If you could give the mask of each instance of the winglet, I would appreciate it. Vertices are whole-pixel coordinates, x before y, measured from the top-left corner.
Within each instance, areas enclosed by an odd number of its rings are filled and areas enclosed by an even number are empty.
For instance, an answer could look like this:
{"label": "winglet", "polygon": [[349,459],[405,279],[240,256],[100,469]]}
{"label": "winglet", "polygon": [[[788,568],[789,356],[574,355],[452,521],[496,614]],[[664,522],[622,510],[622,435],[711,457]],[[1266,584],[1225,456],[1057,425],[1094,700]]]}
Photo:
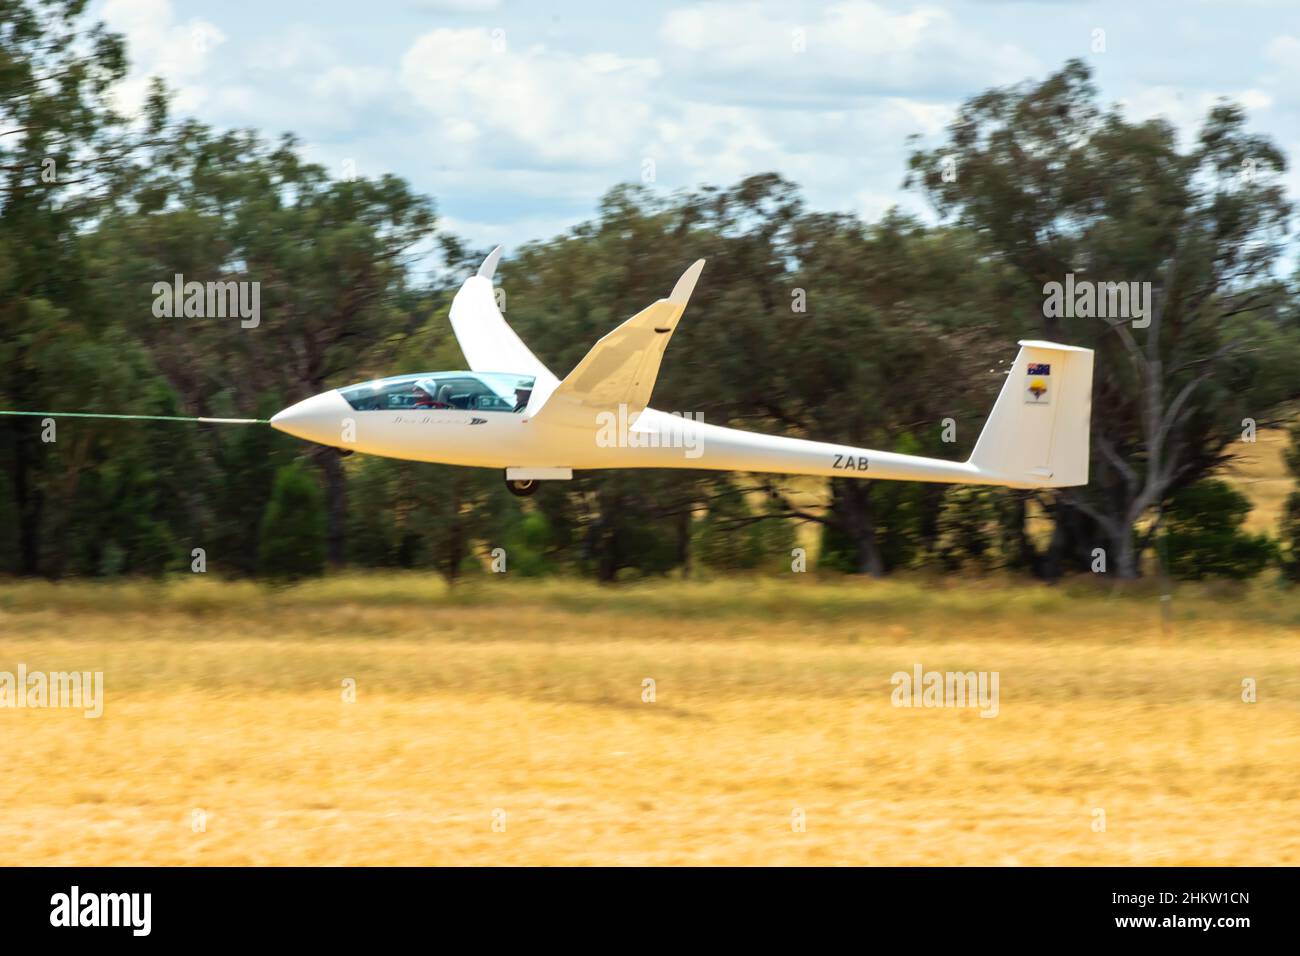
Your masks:
{"label": "winglet", "polygon": [[486,258],[478,269],[477,275],[491,281],[502,253],[503,247],[499,244]]}
{"label": "winglet", "polygon": [[680,277],[668,299],[669,302],[676,305],[685,306],[691,296],[705,263],[705,259],[697,259]]}

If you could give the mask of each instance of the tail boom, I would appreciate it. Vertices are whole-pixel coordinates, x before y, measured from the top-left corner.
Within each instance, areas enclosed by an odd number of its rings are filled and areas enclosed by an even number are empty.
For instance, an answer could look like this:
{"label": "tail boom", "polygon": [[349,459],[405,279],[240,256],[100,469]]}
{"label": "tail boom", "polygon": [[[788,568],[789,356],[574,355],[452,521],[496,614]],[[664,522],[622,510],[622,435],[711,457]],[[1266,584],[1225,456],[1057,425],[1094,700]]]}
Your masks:
{"label": "tail boom", "polygon": [[958,462],[750,432],[714,425],[645,408],[627,431],[626,447],[573,450],[571,465],[581,468],[660,467],[988,485],[1027,489],[1077,486],[1088,482],[1089,440],[1093,351],[1050,342],[1024,341],[968,461]]}
{"label": "tail boom", "polygon": [[982,474],[969,462],[958,462],[801,439],[755,433],[706,423],[646,408],[628,433],[630,447],[617,449],[606,448],[586,461],[575,461],[574,468],[598,468],[659,467],[888,480],[901,480],[952,483],[1001,484],[1000,478]]}

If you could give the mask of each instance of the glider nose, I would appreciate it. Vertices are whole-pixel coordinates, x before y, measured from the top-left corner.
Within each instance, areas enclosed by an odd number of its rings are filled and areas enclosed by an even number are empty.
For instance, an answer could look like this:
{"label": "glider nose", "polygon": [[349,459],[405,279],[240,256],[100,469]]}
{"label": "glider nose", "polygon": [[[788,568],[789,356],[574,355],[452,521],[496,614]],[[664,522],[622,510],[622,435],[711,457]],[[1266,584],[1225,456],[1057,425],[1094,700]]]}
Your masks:
{"label": "glider nose", "polygon": [[301,439],[327,445],[337,446],[343,443],[345,425],[353,418],[354,410],[336,389],[308,398],[280,411],[270,419],[271,427]]}

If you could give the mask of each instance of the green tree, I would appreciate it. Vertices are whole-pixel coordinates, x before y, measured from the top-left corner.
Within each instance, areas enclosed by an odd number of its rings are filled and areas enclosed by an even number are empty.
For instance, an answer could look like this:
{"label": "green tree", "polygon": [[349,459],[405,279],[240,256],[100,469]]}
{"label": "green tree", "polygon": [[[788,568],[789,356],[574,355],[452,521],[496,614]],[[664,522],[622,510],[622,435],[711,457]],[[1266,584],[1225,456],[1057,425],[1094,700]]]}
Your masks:
{"label": "green tree", "polygon": [[1218,479],[1206,479],[1187,486],[1173,494],[1165,508],[1165,544],[1170,572],[1180,578],[1199,579],[1209,576],[1249,578],[1263,570],[1275,556],[1275,544],[1264,535],[1255,535],[1244,531],[1242,526],[1252,507],[1248,499],[1226,482]]}
{"label": "green tree", "polygon": [[553,573],[559,570],[559,563],[555,560],[556,537],[545,512],[538,509],[518,513],[505,535],[504,542],[508,562],[507,571],[527,577],[535,577]]}
{"label": "green tree", "polygon": [[[408,267],[420,254],[436,223],[431,201],[415,193],[397,176],[335,180],[324,167],[304,161],[292,135],[270,144],[252,130],[216,133],[193,121],[176,125],[154,152],[151,176],[137,188],[138,207],[108,224],[116,239],[111,248],[123,274],[156,282],[180,273],[200,281],[239,281],[258,284],[259,314],[256,324],[246,328],[236,319],[181,322],[171,318],[147,326],[146,336],[177,358],[176,378],[189,378],[191,398],[200,408],[214,397],[233,393],[245,408],[269,391],[292,401],[365,378],[362,368],[391,357],[393,341],[416,329],[416,319],[408,309]],[[328,553],[332,564],[344,562],[347,504],[345,473],[338,452],[321,446],[311,457],[323,475],[329,521]],[[213,362],[208,355],[226,356],[226,361]]]}
{"label": "green tree", "polygon": [[[98,25],[88,27],[82,23],[83,0],[44,2],[0,0],[0,237],[0,400],[8,409],[56,409],[70,397],[85,399],[120,389],[115,348],[121,345],[116,318],[94,297],[94,272],[87,267],[87,250],[93,225],[115,207],[139,171],[143,140],[158,131],[166,112],[156,89],[148,101],[144,126],[136,131],[113,109],[109,89],[124,76],[127,68],[123,39]],[[16,553],[9,562],[25,573],[59,574],[67,562],[67,519],[73,490],[89,457],[89,442],[113,442],[109,432],[94,438],[85,430],[75,442],[43,441],[39,419],[8,419],[0,424],[0,466],[6,471],[16,525]]]}
{"label": "green tree", "polygon": [[795,539],[793,523],[788,520],[766,520],[772,503],[768,500],[757,506],[749,500],[741,482],[719,482],[721,491],[710,500],[707,513],[695,522],[692,559],[694,565],[714,572],[780,567],[788,568]]}
{"label": "green tree", "polygon": [[280,469],[276,474],[272,494],[260,527],[259,570],[263,575],[273,578],[293,579],[320,574],[325,568],[326,520],[324,497],[320,488],[310,475],[297,463]]}

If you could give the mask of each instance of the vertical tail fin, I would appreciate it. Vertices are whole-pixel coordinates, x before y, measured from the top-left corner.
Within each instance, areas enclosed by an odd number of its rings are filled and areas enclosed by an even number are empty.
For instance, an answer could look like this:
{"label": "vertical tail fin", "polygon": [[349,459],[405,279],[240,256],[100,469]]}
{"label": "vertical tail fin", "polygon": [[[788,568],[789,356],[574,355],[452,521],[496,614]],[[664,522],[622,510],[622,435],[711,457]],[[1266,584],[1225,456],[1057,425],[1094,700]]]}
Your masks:
{"label": "vertical tail fin", "polygon": [[969,460],[982,475],[1016,488],[1084,486],[1088,481],[1093,352],[1088,349],[1041,341],[1020,341],[1020,350]]}

